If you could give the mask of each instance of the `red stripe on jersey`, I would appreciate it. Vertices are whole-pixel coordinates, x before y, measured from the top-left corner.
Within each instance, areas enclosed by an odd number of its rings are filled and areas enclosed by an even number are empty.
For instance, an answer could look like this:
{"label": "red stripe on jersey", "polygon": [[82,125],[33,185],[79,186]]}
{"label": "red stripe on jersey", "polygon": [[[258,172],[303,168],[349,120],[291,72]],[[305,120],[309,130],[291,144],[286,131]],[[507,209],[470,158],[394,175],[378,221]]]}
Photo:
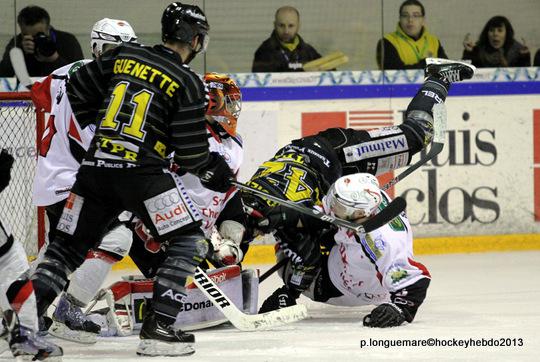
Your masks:
{"label": "red stripe on jersey", "polygon": [[422,274],[429,278],[431,278],[431,276],[427,268],[421,263],[417,262],[410,258],[408,258],[408,260],[411,265],[416,267],[422,271]]}
{"label": "red stripe on jersey", "polygon": [[86,255],[86,259],[99,259],[104,261],[110,264],[114,264],[119,261],[118,259],[100,250],[96,250],[90,249]]}
{"label": "red stripe on jersey", "polygon": [[52,105],[51,97],[50,93],[51,91],[50,86],[52,79],[52,75],[48,75],[43,82],[36,82],[32,85],[31,92],[31,96],[32,100],[37,110],[43,110],[46,112],[50,113]]}
{"label": "red stripe on jersey", "polygon": [[13,301],[10,302],[11,306],[16,313],[20,313],[19,312],[23,305],[34,291],[32,282],[29,279],[20,289],[17,293]]}
{"label": "red stripe on jersey", "polygon": [[70,137],[78,141],[78,142],[82,144],[82,139],[75,123],[73,116],[70,117],[69,129],[68,133]]}

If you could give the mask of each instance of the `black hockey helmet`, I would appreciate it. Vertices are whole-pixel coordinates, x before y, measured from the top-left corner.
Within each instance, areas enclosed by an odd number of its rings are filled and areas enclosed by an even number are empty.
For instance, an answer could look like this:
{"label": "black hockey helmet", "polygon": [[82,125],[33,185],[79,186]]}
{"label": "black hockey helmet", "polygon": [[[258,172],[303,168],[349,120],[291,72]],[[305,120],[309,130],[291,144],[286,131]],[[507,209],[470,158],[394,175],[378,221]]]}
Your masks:
{"label": "black hockey helmet", "polygon": [[185,43],[190,44],[195,36],[199,36],[199,45],[197,49],[193,49],[194,53],[204,52],[208,44],[209,40],[208,32],[210,28],[204,13],[197,5],[188,5],[177,2],[173,2],[164,10],[161,21],[162,27],[162,39],[164,42],[168,40],[176,40]]}

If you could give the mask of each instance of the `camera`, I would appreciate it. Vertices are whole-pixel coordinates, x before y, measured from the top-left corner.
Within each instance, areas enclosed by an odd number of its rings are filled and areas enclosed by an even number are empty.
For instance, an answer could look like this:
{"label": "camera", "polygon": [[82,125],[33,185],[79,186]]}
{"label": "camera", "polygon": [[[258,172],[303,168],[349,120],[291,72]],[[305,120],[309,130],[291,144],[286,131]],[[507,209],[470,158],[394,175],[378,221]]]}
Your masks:
{"label": "camera", "polygon": [[49,57],[54,54],[57,50],[56,44],[54,40],[43,32],[39,32],[33,38],[35,45],[36,52],[45,57]]}

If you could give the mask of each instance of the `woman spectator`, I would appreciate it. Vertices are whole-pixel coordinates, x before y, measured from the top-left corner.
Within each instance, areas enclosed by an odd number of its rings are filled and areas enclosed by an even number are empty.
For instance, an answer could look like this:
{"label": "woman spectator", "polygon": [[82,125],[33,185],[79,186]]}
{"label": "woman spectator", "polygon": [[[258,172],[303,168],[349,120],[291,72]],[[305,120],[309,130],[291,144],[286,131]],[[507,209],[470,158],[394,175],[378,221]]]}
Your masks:
{"label": "woman spectator", "polygon": [[503,16],[494,16],[487,22],[482,31],[478,41],[475,45],[470,39],[470,34],[467,35],[463,44],[464,46],[463,59],[470,59],[475,67],[522,67],[531,65],[530,52],[526,45],[519,42],[514,39],[514,31],[512,26],[507,18]]}

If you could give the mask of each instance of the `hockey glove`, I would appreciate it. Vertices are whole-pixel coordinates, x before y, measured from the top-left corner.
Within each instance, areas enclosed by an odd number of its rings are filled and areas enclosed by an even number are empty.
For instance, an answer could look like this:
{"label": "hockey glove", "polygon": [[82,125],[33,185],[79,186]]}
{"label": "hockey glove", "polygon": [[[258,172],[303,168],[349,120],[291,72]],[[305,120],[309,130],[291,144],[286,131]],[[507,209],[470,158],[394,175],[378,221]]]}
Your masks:
{"label": "hockey glove", "polygon": [[264,313],[275,310],[291,306],[296,305],[296,300],[299,296],[299,293],[289,290],[286,285],[274,291],[263,303],[258,313]]}
{"label": "hockey glove", "polygon": [[215,152],[211,152],[208,164],[198,171],[198,176],[203,186],[211,190],[224,193],[228,191],[231,186],[230,179],[235,177],[227,163],[219,153]]}
{"label": "hockey glove", "polygon": [[210,258],[213,264],[219,266],[234,265],[240,263],[243,258],[243,253],[240,248],[240,244],[230,239],[224,238],[224,234],[222,236],[214,226],[210,239],[212,253]]}
{"label": "hockey glove", "polygon": [[10,181],[11,176],[10,175],[11,169],[14,162],[14,158],[3,148],[0,153],[0,192],[2,192],[8,185]]}
{"label": "hockey glove", "polygon": [[281,205],[277,205],[264,214],[266,215],[261,219],[257,220],[257,229],[258,229],[265,233],[269,233],[276,229],[291,228],[295,228],[299,226],[300,217],[297,211],[294,210]]}
{"label": "hockey glove", "polygon": [[402,324],[406,320],[405,315],[401,309],[396,305],[392,303],[383,303],[372,310],[372,312],[364,317],[363,321],[363,325],[367,327],[377,328],[396,327]]}

